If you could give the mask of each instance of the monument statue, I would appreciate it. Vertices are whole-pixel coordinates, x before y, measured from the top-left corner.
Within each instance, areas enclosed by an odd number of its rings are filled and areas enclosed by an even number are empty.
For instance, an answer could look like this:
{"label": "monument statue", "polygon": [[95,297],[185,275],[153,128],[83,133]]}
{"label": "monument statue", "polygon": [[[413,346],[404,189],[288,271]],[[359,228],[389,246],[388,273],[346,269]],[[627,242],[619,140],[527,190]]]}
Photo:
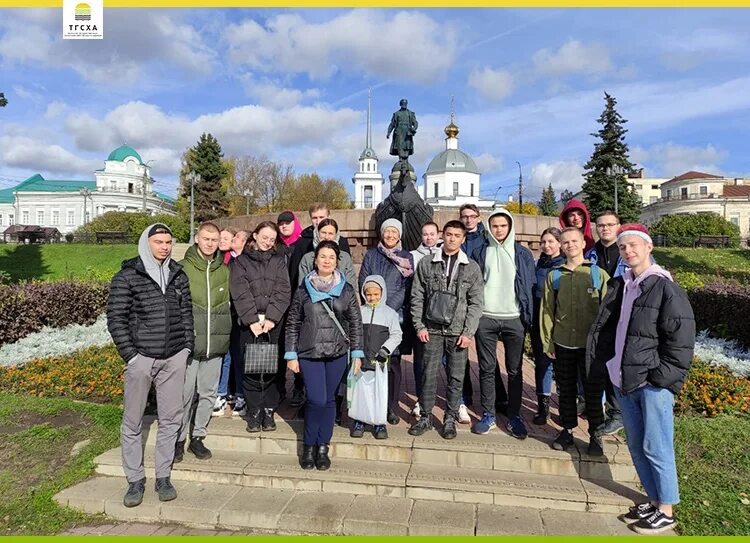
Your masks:
{"label": "monument statue", "polygon": [[388,129],[386,139],[390,138],[391,132],[393,132],[393,140],[392,140],[389,153],[393,156],[398,156],[400,160],[407,160],[409,156],[413,154],[414,150],[413,143],[413,137],[417,130],[418,124],[415,113],[407,109],[408,102],[405,98],[400,101],[400,109],[393,113]]}

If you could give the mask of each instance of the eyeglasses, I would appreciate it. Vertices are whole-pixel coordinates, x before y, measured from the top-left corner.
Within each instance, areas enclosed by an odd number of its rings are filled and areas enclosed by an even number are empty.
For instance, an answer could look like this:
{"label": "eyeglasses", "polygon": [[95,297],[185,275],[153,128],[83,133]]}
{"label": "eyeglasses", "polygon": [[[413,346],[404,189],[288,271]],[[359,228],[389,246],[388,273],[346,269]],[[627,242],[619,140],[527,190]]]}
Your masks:
{"label": "eyeglasses", "polygon": [[463,220],[475,220],[479,218],[479,215],[474,214],[472,215],[461,215],[460,219],[461,218]]}
{"label": "eyeglasses", "polygon": [[597,228],[614,228],[620,225],[618,224],[620,223],[603,223],[601,224],[597,223]]}

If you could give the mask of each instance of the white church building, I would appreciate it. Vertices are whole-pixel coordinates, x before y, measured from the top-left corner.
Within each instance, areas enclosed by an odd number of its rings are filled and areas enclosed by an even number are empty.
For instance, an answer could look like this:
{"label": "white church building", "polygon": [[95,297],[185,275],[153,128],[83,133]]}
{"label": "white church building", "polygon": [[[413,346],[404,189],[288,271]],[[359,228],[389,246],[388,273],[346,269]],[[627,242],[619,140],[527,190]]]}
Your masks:
{"label": "white church building", "polygon": [[368,92],[367,128],[366,145],[359,158],[358,163],[358,170],[353,176],[352,181],[355,187],[355,194],[354,205],[355,209],[374,209],[383,199],[383,193],[384,177],[378,170],[378,158],[372,146],[371,121],[371,96]]}
{"label": "white church building", "polygon": [[122,145],[110,153],[104,164],[104,168],[94,171],[94,181],[45,179],[41,174],[35,174],[14,187],[0,190],[0,231],[15,224],[57,228],[63,234],[74,231],[94,218],[109,211],[162,213],[175,214],[175,201],[172,197],[153,191],[153,179],[148,165],[134,149],[126,145]]}

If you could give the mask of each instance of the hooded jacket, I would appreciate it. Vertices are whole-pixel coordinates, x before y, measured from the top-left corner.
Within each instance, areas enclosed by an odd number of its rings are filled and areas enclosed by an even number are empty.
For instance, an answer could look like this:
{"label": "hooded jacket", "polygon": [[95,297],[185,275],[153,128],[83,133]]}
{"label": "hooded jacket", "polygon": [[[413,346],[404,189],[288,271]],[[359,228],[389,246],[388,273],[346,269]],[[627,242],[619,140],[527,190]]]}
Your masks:
{"label": "hooded jacket", "polygon": [[[360,268],[359,277],[359,289],[362,289],[366,277],[373,275],[380,275],[384,280],[389,293],[387,305],[396,311],[403,322],[404,318],[408,313],[407,303],[414,275],[404,277],[393,262],[376,247],[367,251]],[[412,253],[402,249],[395,252],[400,257],[408,259],[414,270]]]}
{"label": "hooded jacket", "polygon": [[438,240],[438,241],[434,247],[427,247],[422,242],[417,249],[411,251],[414,263],[414,269],[416,270],[420,260],[424,257],[428,255],[432,255],[436,252],[439,252],[442,246],[443,242],[442,240]]}
{"label": "hooded jacket", "polygon": [[370,282],[378,284],[381,289],[381,299],[377,304],[371,305],[365,302],[361,307],[361,313],[363,325],[363,341],[364,357],[362,364],[362,370],[375,370],[373,362],[382,348],[389,356],[398,348],[402,339],[402,331],[397,313],[386,304],[387,298],[387,289],[384,279],[378,275],[372,275],[365,278],[361,294],[362,300],[366,300],[364,285]]}
{"label": "hooded jacket", "polygon": [[552,258],[542,253],[536,263],[535,272],[536,279],[533,291],[534,300],[538,304],[541,300],[543,294],[546,278],[549,272],[555,267],[562,266],[565,262],[565,257],[561,252],[557,257]]}
{"label": "hooded jacket", "polygon": [[[621,390],[626,394],[632,392],[645,384],[668,389],[676,394],[681,390],[692,361],[695,341],[695,325],[694,314],[688,298],[683,289],[662,273],[651,273],[641,279],[637,285],[632,285],[640,291],[633,303],[630,316],[627,323],[624,344],[620,359]],[[606,364],[616,356],[617,328],[621,315],[626,281],[632,281],[632,271],[628,270],[624,276],[612,279],[588,338],[587,347],[587,373],[603,374],[607,372]]]}
{"label": "hooded jacket", "polygon": [[209,359],[224,355],[228,351],[232,322],[229,283],[230,273],[228,267],[224,265],[221,256],[217,251],[212,260],[208,261],[201,256],[196,245],[192,245],[187,251],[184,259],[180,262],[189,280],[195,333],[195,347],[192,355],[195,360]]}
{"label": "hooded jacket", "polygon": [[139,355],[161,359],[169,358],[184,349],[192,352],[194,348],[193,312],[188,278],[179,263],[167,258],[161,267],[153,256],[148,243],[148,233],[154,225],[149,225],[139,239],[139,256],[123,261],[121,271],[116,274],[111,282],[107,306],[107,319],[108,329],[123,360],[129,361]]}
{"label": "hooded jacket", "polygon": [[252,249],[242,253],[231,263],[231,273],[230,288],[232,299],[240,324],[246,328],[250,325],[259,322],[259,315],[263,314],[265,318],[279,325],[282,320],[291,300],[291,290],[283,256],[279,254],[273,249],[266,251]]}
{"label": "hooded jacket", "polygon": [[[285,337],[285,360],[294,360],[300,358],[323,361],[338,358],[350,351],[352,358],[364,358],[362,339],[362,319],[354,288],[343,279],[328,292],[319,292],[312,284],[308,275],[296,291],[287,315]],[[343,330],[347,332],[344,338],[331,316],[321,304],[326,304],[332,310]]]}
{"label": "hooded jacket", "polygon": [[[533,289],[536,282],[535,267],[533,255],[530,250],[515,240],[515,222],[511,213],[502,207],[491,214],[490,219],[497,215],[503,215],[507,217],[511,227],[508,236],[501,246],[490,232],[486,232],[483,243],[477,247],[470,257],[480,266],[485,286],[491,279],[490,274],[492,270],[487,265],[487,256],[495,251],[505,250],[515,266],[514,292],[521,321],[525,328],[530,328],[533,317]],[[485,288],[485,300],[489,293]]]}
{"label": "hooded jacket", "polygon": [[[304,279],[314,268],[314,250],[320,242],[319,231],[315,228],[313,236],[313,250],[304,255],[299,265],[298,274],[298,283],[295,287],[301,285]],[[357,278],[351,256],[348,253],[341,250],[339,256],[337,268],[345,278],[347,282],[356,288],[357,284]],[[339,245],[341,237],[337,231],[336,237],[334,241]]]}
{"label": "hooded jacket", "polygon": [[573,198],[567,202],[559,216],[559,221],[562,229],[571,226],[573,226],[566,221],[566,216],[569,211],[576,209],[582,212],[584,217],[582,230],[584,235],[585,244],[584,253],[587,259],[589,256],[589,252],[594,246],[594,242],[591,223],[590,214],[588,209],[584,203],[577,199]]}

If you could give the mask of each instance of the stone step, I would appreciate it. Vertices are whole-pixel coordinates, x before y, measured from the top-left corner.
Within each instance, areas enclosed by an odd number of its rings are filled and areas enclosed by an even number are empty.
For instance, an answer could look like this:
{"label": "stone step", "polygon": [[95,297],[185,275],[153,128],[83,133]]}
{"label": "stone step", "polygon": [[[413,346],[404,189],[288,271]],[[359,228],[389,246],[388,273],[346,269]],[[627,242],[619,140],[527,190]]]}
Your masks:
{"label": "stone step", "polygon": [[[506,471],[501,470],[342,458],[335,458],[330,470],[322,472],[315,470],[306,471],[299,468],[297,456],[280,454],[262,454],[216,449],[211,459],[199,460],[187,451],[183,462],[174,465],[172,475],[173,480],[226,484],[238,486],[397,497],[458,502],[512,505],[579,511],[616,512],[644,497],[631,484],[600,480],[585,480],[578,477]],[[113,449],[97,457],[97,474],[123,477],[120,449]],[[145,465],[150,470],[153,466],[153,447],[147,447],[145,451]]]}
{"label": "stone step", "polygon": [[122,499],[126,486],[123,478],[97,476],[60,492],[54,498],[59,504],[92,514],[105,514],[112,520],[131,522],[176,523],[198,528],[250,530],[254,533],[350,535],[634,535],[631,531],[612,514],[541,509],[502,505],[456,503],[407,498],[295,491],[284,489],[257,488],[204,482],[181,482],[177,484],[178,498],[170,502],[159,502],[150,480],[147,485],[143,503],[136,508],[124,508]]}
{"label": "stone step", "polygon": [[[605,457],[591,457],[587,455],[587,444],[576,437],[576,446],[564,452],[553,450],[547,439],[533,436],[521,441],[499,430],[483,436],[472,434],[469,429],[462,426],[456,439],[447,441],[433,431],[419,437],[410,436],[404,427],[390,427],[388,440],[376,440],[369,432],[362,438],[351,438],[347,428],[335,427],[331,448],[331,458],[369,460],[387,462],[473,468],[546,475],[579,476],[585,479],[617,481],[631,483],[639,481],[625,444],[615,439],[605,439]],[[213,417],[205,443],[211,450],[233,451],[242,453],[298,456],[302,446],[303,420],[287,421],[277,418],[277,431],[251,434],[245,431],[246,423],[238,417]],[[144,426],[147,445],[154,446],[156,437],[156,423],[150,419]]]}

